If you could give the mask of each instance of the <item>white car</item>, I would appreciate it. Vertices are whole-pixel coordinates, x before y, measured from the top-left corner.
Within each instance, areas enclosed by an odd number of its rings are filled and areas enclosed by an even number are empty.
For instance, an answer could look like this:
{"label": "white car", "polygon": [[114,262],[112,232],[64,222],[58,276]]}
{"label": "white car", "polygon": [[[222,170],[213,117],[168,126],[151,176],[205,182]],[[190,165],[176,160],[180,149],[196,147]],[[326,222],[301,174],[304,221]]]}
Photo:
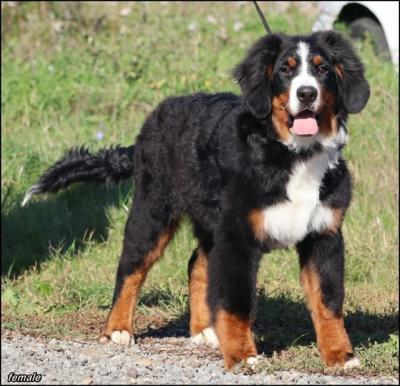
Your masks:
{"label": "white car", "polygon": [[395,1],[337,1],[331,2],[325,1],[320,3],[321,11],[318,18],[313,27],[313,31],[333,29],[336,22],[341,22],[348,25],[352,38],[358,39],[362,38],[368,33],[371,35],[375,50],[379,54],[391,60],[398,70],[399,56],[399,2]]}

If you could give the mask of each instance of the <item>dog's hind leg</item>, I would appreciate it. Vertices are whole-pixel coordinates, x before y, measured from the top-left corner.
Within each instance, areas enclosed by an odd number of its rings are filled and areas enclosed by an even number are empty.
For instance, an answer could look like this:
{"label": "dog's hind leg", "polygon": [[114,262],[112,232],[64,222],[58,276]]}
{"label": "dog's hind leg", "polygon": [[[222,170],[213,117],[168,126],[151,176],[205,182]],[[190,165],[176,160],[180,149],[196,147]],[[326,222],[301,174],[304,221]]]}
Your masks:
{"label": "dog's hind leg", "polygon": [[134,312],[136,307],[140,289],[150,268],[157,259],[161,257],[177,226],[178,221],[173,219],[170,211],[166,206],[163,200],[158,200],[153,197],[146,197],[138,193],[136,197],[125,228],[125,234],[122,254],[119,263],[113,299],[113,305],[101,334],[101,340],[106,341],[110,339],[115,343],[124,344],[129,344],[133,333]]}
{"label": "dog's hind leg", "polygon": [[189,279],[189,292],[190,314],[190,332],[192,341],[196,344],[206,344],[216,348],[219,344],[218,339],[211,324],[211,315],[207,299],[208,275],[208,257],[202,247],[198,247],[193,253],[189,263],[188,271]]}

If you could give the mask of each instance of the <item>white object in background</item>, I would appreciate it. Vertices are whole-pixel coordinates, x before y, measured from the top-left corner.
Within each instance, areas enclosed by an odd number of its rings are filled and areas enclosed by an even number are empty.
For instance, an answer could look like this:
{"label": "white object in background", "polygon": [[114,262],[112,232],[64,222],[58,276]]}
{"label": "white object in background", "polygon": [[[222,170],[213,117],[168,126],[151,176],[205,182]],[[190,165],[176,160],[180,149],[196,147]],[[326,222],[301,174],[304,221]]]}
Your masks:
{"label": "white object in background", "polygon": [[[368,10],[378,21],[384,33],[392,61],[398,70],[399,58],[399,2],[395,1],[335,1],[331,2],[325,1],[320,3],[321,11],[319,16],[313,27],[313,31],[333,29],[335,21],[346,21],[338,19],[340,18],[343,8],[349,5],[358,5]],[[360,17],[366,16],[362,11]],[[358,19],[353,17],[353,21]]]}

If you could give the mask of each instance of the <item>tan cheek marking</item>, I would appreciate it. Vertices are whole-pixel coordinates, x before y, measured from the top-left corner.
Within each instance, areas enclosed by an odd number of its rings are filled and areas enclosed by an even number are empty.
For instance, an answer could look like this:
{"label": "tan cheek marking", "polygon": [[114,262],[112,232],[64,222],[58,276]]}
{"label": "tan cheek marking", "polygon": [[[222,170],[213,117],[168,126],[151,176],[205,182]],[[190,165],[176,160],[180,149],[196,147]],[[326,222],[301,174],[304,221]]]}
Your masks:
{"label": "tan cheek marking", "polygon": [[337,119],[335,114],[336,100],[336,96],[332,93],[328,91],[323,89],[321,94],[323,105],[323,107],[320,113],[321,117],[319,128],[321,133],[328,137],[332,135],[337,133],[338,129],[337,124]]}
{"label": "tan cheek marking", "polygon": [[273,97],[272,104],[272,120],[274,124],[277,135],[283,140],[287,140],[290,135],[290,131],[288,125],[288,113],[286,107],[289,98],[289,94],[290,93],[286,92],[278,96]]}
{"label": "tan cheek marking", "polygon": [[315,55],[317,56],[314,56],[312,60],[314,65],[318,66],[318,65],[322,64],[322,57],[319,55]]}
{"label": "tan cheek marking", "polygon": [[352,351],[352,347],[345,328],[342,315],[336,315],[323,304],[319,276],[317,272],[310,266],[307,266],[301,270],[301,279],[304,291],[308,301],[308,306],[310,310],[317,337],[318,347],[321,353],[322,358],[327,366],[333,366],[337,364],[343,365]]}
{"label": "tan cheek marking", "polygon": [[194,265],[190,274],[189,283],[189,292],[190,314],[190,331],[192,336],[193,336],[199,333],[209,326],[211,319],[210,312],[207,301],[207,293],[208,279],[207,270],[208,262],[207,257],[202,249],[200,247],[198,251],[198,256],[195,261]]}
{"label": "tan cheek marking", "polygon": [[235,364],[249,357],[256,356],[257,352],[251,329],[251,320],[242,318],[236,315],[223,310],[218,311],[215,326],[217,335],[221,345],[221,350],[224,357],[225,367],[229,369]]}
{"label": "tan cheek marking", "polygon": [[250,211],[248,218],[249,222],[251,226],[256,239],[260,241],[264,241],[265,237],[264,216],[262,210],[258,209],[257,209]]}

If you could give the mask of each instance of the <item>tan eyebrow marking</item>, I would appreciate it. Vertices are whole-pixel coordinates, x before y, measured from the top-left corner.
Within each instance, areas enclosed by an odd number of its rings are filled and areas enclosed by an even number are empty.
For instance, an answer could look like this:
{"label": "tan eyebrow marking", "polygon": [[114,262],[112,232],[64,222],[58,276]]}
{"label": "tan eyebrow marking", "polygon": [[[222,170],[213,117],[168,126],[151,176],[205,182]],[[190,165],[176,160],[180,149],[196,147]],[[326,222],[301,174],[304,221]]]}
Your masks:
{"label": "tan eyebrow marking", "polygon": [[288,65],[292,68],[294,68],[296,66],[297,62],[295,58],[293,57],[289,57],[287,61]]}
{"label": "tan eyebrow marking", "polygon": [[317,55],[313,57],[312,61],[314,65],[318,65],[322,64],[323,61],[321,56],[319,55]]}

